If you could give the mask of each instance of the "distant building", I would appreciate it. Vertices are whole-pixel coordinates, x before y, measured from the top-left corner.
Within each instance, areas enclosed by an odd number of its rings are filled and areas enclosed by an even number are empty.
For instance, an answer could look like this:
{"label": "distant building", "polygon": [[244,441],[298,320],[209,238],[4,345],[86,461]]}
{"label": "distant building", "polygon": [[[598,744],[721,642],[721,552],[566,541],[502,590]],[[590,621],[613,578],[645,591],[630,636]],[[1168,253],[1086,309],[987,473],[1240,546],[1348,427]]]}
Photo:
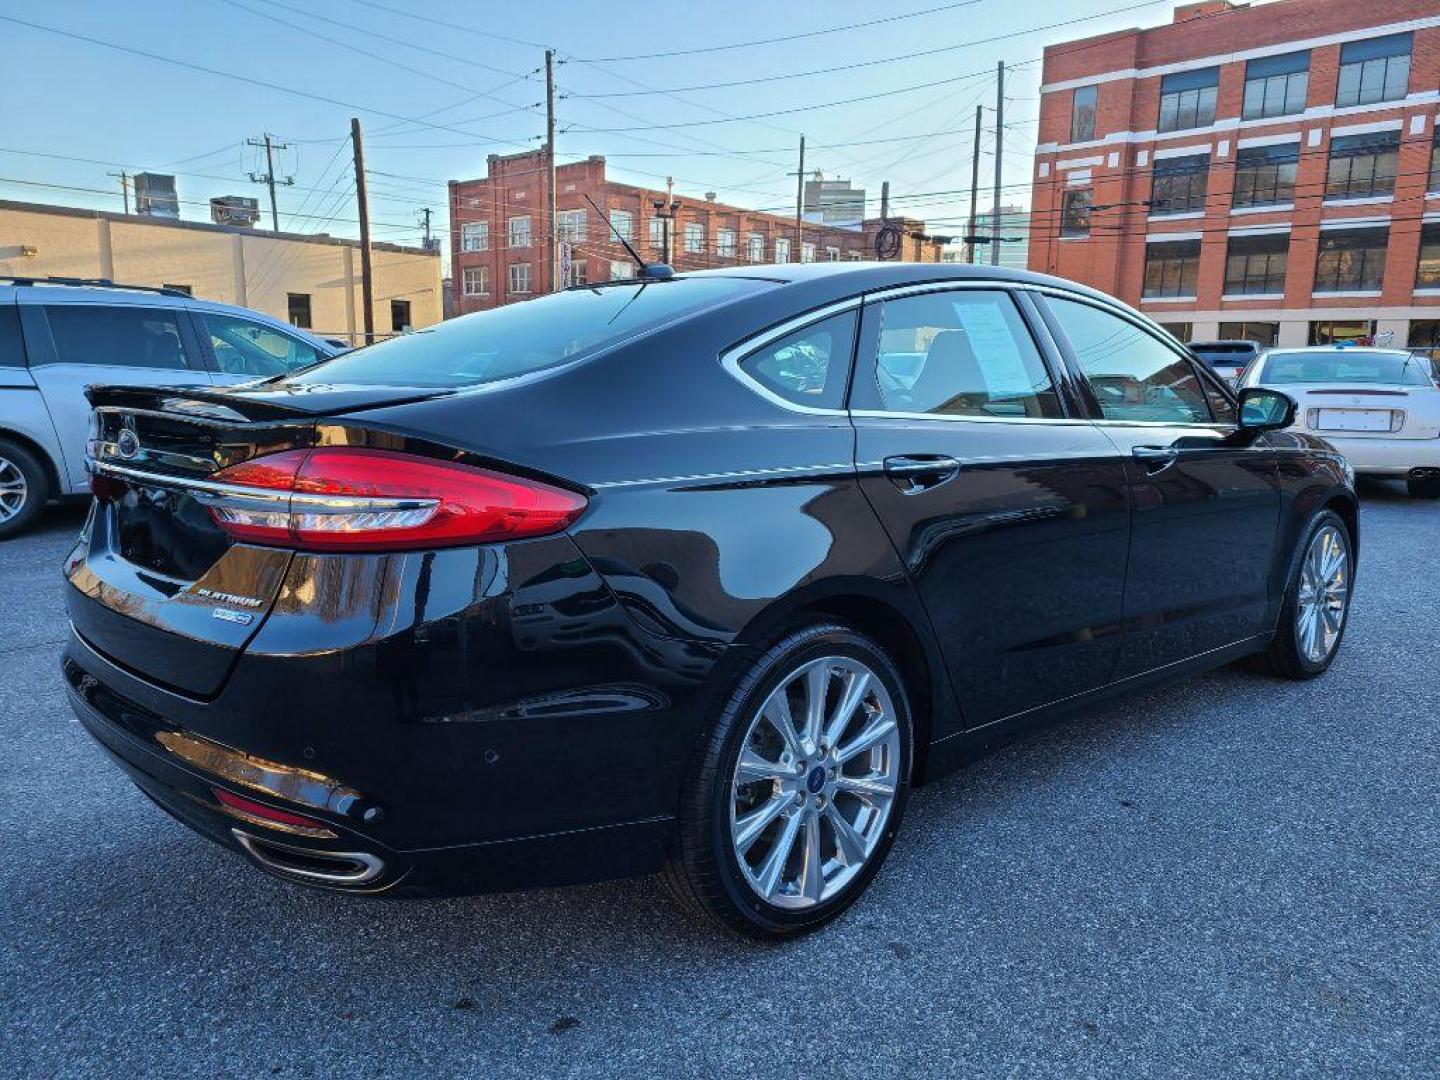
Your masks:
{"label": "distant building", "polygon": [[858,227],[865,217],[866,189],[854,188],[849,180],[806,180],[803,189],[803,207],[806,218],[827,224],[845,227]]}
{"label": "distant building", "polygon": [[[646,260],[668,260],[678,271],[772,263],[877,259],[881,254],[894,261],[939,262],[942,242],[926,234],[923,220],[904,218],[862,220],[851,228],[805,222],[798,230],[793,216],[754,211],[675,193],[680,208],[672,218],[659,216],[655,203],[665,204],[666,193],[607,180],[604,157],[596,156],[556,168],[556,229],[561,287],[632,277],[635,265],[613,234],[618,230]],[[553,291],[546,251],[546,188],[543,150],[489,156],[485,178],[450,182],[452,272],[458,314],[487,309]],[[599,220],[586,195],[598,205],[608,220]]]}
{"label": "distant building", "polygon": [[[1015,205],[1002,205],[1000,209],[1000,227],[998,232],[1001,239],[999,265],[1014,269],[1025,269],[1027,265],[1030,225],[1030,213],[1027,207]],[[976,232],[978,236],[993,237],[996,233],[991,212],[976,214]],[[991,249],[989,244],[976,244],[975,262],[987,264],[991,263]]]}
{"label": "distant building", "polygon": [[147,173],[138,173],[133,178],[136,213],[145,216],[178,220],[180,215],[174,175]]}

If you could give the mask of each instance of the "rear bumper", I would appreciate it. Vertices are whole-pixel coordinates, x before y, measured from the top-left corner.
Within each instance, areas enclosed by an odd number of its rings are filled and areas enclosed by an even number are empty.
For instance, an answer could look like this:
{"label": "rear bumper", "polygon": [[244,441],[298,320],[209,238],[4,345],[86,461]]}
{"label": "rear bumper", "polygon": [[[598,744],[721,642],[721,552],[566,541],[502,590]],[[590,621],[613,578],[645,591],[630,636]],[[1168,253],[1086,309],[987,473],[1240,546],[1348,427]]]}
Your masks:
{"label": "rear bumper", "polygon": [[1403,477],[1415,469],[1440,469],[1440,439],[1383,439],[1338,437],[1326,434],[1322,437],[1344,456],[1357,473]]}

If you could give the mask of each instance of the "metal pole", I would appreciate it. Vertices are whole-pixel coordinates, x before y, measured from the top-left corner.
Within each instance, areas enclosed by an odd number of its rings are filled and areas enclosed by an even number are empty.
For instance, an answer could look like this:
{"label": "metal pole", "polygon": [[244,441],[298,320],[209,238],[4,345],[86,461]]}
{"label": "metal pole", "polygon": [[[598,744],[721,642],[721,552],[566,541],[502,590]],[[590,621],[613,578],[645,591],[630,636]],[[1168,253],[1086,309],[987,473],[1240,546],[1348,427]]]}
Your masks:
{"label": "metal pole", "polygon": [[1004,87],[1005,65],[1002,59],[998,64],[997,100],[996,111],[996,134],[994,180],[992,207],[991,251],[990,263],[998,266],[1000,254],[1002,166],[1003,156],[1004,113]]}
{"label": "metal pole", "polygon": [[366,345],[374,343],[374,298],[372,258],[362,132],[359,118],[352,118],[351,126],[360,235],[362,275],[363,322]]}
{"label": "metal pole", "polygon": [[113,177],[117,177],[121,182],[124,211],[125,215],[130,215],[129,184],[129,173],[123,170],[117,173],[112,172],[107,174]]}
{"label": "metal pole", "polygon": [[273,160],[273,145],[271,136],[266,132],[264,139],[267,163],[267,181],[272,213],[272,230],[278,233],[278,213],[276,199]]}
{"label": "metal pole", "polygon": [[888,220],[889,214],[889,192],[890,186],[888,180],[882,182],[881,195],[880,217],[882,221]]}
{"label": "metal pole", "polygon": [[554,52],[548,48],[545,52],[546,95],[546,223],[546,246],[549,281],[548,290],[554,293],[558,286],[556,219],[556,178],[554,89],[553,68]]}
{"label": "metal pole", "polygon": [[974,140],[972,155],[972,179],[970,191],[970,209],[968,234],[969,238],[966,244],[966,262],[971,264],[975,263],[975,241],[978,213],[978,182],[980,159],[980,147],[983,116],[983,106],[976,106]]}
{"label": "metal pole", "polygon": [[803,191],[805,171],[805,137],[801,134],[799,146],[799,160],[797,176],[796,240],[796,261],[803,261]]}

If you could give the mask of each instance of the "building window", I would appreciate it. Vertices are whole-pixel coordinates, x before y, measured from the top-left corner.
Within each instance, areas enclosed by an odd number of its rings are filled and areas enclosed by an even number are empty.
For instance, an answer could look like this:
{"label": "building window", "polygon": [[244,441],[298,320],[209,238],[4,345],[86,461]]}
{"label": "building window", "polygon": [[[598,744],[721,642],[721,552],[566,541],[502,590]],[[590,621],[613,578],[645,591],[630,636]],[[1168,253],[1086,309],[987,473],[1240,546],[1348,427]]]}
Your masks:
{"label": "building window", "polygon": [[1092,85],[1075,89],[1072,96],[1072,109],[1070,141],[1073,143],[1091,141],[1095,138],[1098,86]]}
{"label": "building window", "polygon": [[840,261],[840,247],[828,246],[825,248],[827,261]]}
{"label": "building window", "polygon": [[569,266],[568,280],[565,284],[566,287],[577,286],[583,286],[588,284],[588,262],[584,260],[572,260]]}
{"label": "building window", "polygon": [[1330,143],[1325,196],[1326,201],[1393,195],[1400,137],[1399,130],[1333,138]]}
{"label": "building window", "polygon": [[288,293],[287,298],[287,309],[288,321],[295,326],[308,329],[312,327],[311,296],[307,294]]}
{"label": "building window", "polygon": [[1187,343],[1192,340],[1193,332],[1193,322],[1163,322],[1158,324],[1161,328],[1183,343]]}
{"label": "building window", "polygon": [[462,286],[463,294],[469,296],[488,296],[490,291],[489,284],[489,267],[480,266],[476,267],[465,267],[463,271]]}
{"label": "building window", "polygon": [[1288,204],[1293,202],[1300,145],[1295,143],[1243,148],[1237,150],[1232,205],[1237,208]]}
{"label": "building window", "polygon": [[777,237],[774,241],[774,254],[776,263],[788,263],[790,260],[790,254],[791,242],[788,238],[782,237]]}
{"label": "building window", "polygon": [[1440,192],[1440,123],[1437,123],[1431,157],[1427,190],[1431,193]]}
{"label": "building window", "polygon": [[1187,240],[1146,244],[1143,296],[1149,298],[1195,297],[1196,285],[1201,244],[1200,240]]}
{"label": "building window", "polygon": [[1404,98],[1408,88],[1412,42],[1412,34],[1407,32],[1345,44],[1342,48],[1335,103],[1337,107],[1357,106]]}
{"label": "building window", "polygon": [[478,252],[488,250],[489,246],[489,221],[476,221],[461,223],[461,251],[466,252]]}
{"label": "building window", "polygon": [[1092,204],[1092,192],[1088,189],[1069,189],[1064,192],[1062,203],[1060,233],[1061,237],[1077,237],[1089,235]]}
{"label": "building window", "polygon": [[1421,232],[1421,245],[1417,270],[1416,287],[1422,289],[1440,289],[1440,222],[1430,222],[1423,224]]}
{"label": "building window", "polygon": [[516,216],[508,219],[507,238],[507,246],[511,248],[526,248],[530,246],[530,216]]}
{"label": "building window", "polygon": [[1180,72],[1162,77],[1160,105],[1157,130],[1163,132],[1206,126],[1213,124],[1215,117],[1219,68],[1211,68]]}
{"label": "building window", "polygon": [[565,210],[556,212],[556,235],[558,240],[562,242],[579,242],[587,239],[588,220],[587,213],[583,208],[576,210]]}
{"label": "building window", "polygon": [[813,263],[816,259],[816,244],[812,242],[802,242],[801,249],[801,263]]}
{"label": "building window", "polygon": [[1388,227],[1321,231],[1314,289],[1316,293],[1327,292],[1376,291],[1381,288],[1388,241]]}
{"label": "building window", "polygon": [[1290,235],[1283,233],[1229,237],[1224,284],[1224,293],[1228,295],[1256,294],[1284,294]]}
{"label": "building window", "polygon": [[747,243],[747,257],[749,262],[754,263],[764,262],[765,252],[765,238],[763,234],[753,233],[748,236]]}
{"label": "building window", "polygon": [[1209,167],[1209,154],[1159,159],[1154,163],[1149,213],[1156,214],[1170,214],[1202,211],[1205,205]]}
{"label": "building window", "polygon": [[1248,120],[1302,113],[1306,104],[1310,55],[1308,50],[1247,61],[1242,116]]}
{"label": "building window", "polygon": [[716,236],[716,249],[719,256],[732,258],[736,255],[737,233],[734,229],[718,229]]}
{"label": "building window", "polygon": [[1410,324],[1408,339],[1408,347],[1412,353],[1427,357],[1435,370],[1435,377],[1440,380],[1440,320],[1413,320]]}
{"label": "building window", "polygon": [[531,268],[529,264],[518,263],[508,266],[508,292],[513,295],[531,293]]}
{"label": "building window", "polygon": [[704,228],[701,223],[692,221],[684,224],[684,250],[688,253],[704,253],[705,249],[704,240]]}
{"label": "building window", "polygon": [[629,240],[633,238],[634,215],[629,211],[617,209],[611,209],[609,213],[610,224],[615,233],[625,240]]}
{"label": "building window", "polygon": [[1220,322],[1219,327],[1219,339],[1229,341],[1248,340],[1267,348],[1276,345],[1278,338],[1279,322],[1258,322],[1242,321],[1240,322]]}
{"label": "building window", "polygon": [[410,330],[413,325],[411,318],[411,302],[407,300],[392,300],[390,305],[391,311],[392,332],[401,333]]}
{"label": "building window", "polygon": [[1344,343],[1366,345],[1374,339],[1374,323],[1370,320],[1349,320],[1347,321],[1317,321],[1309,323],[1308,344],[1312,346],[1340,344]]}
{"label": "building window", "polygon": [[663,251],[666,226],[666,219],[655,217],[649,220],[649,241],[652,248],[657,251]]}
{"label": "building window", "polygon": [[609,263],[610,280],[629,280],[635,277],[635,265],[628,261],[622,261],[616,260]]}

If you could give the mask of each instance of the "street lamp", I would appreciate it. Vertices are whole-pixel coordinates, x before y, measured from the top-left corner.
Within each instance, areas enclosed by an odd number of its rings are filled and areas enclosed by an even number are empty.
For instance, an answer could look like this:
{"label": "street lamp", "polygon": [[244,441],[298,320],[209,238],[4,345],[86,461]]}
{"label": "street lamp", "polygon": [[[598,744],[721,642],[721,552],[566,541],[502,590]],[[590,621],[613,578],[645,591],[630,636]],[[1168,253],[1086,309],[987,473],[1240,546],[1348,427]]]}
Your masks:
{"label": "street lamp", "polygon": [[668,265],[672,265],[671,250],[671,224],[683,204],[677,200],[656,199],[652,201],[656,212],[656,216],[662,220],[662,261]]}

